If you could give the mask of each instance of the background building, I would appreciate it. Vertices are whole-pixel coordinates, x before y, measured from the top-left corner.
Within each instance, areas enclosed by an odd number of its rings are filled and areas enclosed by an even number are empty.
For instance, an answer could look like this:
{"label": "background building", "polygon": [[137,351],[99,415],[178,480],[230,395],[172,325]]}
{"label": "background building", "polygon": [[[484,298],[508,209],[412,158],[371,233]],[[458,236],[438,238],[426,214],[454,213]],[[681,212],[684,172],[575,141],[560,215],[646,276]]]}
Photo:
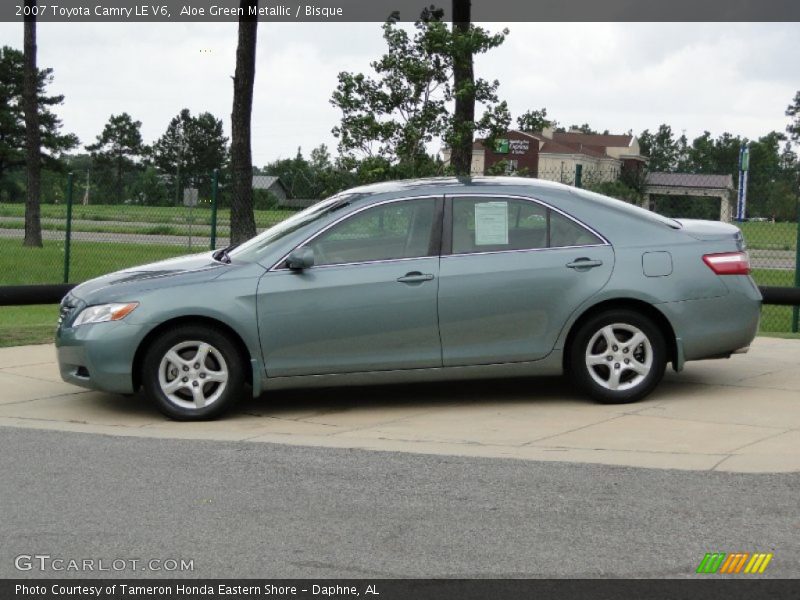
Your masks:
{"label": "background building", "polygon": [[[616,135],[608,134],[587,134],[579,131],[557,132],[549,128],[539,132],[525,132],[511,129],[504,137],[497,140],[493,147],[489,147],[485,140],[478,140],[473,144],[472,175],[512,173],[567,183],[574,183],[576,167],[581,164],[584,181],[591,180],[595,182],[614,181],[625,171],[641,172],[648,160],[640,153],[639,141],[631,134]],[[445,148],[442,153],[445,163],[450,159],[449,148]]]}

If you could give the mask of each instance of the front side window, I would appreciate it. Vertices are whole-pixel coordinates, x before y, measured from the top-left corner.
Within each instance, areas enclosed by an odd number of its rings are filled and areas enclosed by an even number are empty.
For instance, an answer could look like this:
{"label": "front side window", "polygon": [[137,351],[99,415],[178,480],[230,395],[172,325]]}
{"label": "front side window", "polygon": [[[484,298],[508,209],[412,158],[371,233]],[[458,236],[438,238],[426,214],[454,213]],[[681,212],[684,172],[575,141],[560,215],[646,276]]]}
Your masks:
{"label": "front side window", "polygon": [[392,202],[366,209],[338,223],[307,244],[314,251],[314,265],[329,265],[432,256],[431,245],[436,219],[436,203],[433,198]]}
{"label": "front side window", "polygon": [[536,249],[601,244],[602,240],[584,227],[555,211],[538,203],[522,199],[481,197],[477,198],[457,198],[453,200],[452,253],[457,254]]}

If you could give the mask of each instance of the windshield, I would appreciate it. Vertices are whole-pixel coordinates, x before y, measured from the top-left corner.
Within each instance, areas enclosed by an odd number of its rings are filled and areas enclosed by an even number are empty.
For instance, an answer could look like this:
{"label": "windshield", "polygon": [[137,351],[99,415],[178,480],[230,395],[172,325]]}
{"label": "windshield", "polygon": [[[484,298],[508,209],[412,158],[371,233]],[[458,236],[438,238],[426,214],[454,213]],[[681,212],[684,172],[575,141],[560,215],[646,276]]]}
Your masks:
{"label": "windshield", "polygon": [[253,260],[270,246],[274,242],[327,215],[331,212],[348,204],[360,194],[342,193],[331,197],[312,206],[280,222],[231,250],[228,255],[240,259]]}

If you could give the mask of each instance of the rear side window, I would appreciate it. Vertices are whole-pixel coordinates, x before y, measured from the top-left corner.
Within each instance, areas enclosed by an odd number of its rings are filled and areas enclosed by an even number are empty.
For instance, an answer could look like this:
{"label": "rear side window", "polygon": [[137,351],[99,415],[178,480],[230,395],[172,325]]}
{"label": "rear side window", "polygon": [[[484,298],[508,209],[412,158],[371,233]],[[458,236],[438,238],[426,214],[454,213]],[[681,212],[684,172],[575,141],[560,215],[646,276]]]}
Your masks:
{"label": "rear side window", "polygon": [[555,211],[536,202],[525,200],[499,197],[495,198],[486,197],[474,198],[454,198],[452,205],[453,215],[452,250],[454,254],[536,249],[601,244],[602,240],[588,229]]}

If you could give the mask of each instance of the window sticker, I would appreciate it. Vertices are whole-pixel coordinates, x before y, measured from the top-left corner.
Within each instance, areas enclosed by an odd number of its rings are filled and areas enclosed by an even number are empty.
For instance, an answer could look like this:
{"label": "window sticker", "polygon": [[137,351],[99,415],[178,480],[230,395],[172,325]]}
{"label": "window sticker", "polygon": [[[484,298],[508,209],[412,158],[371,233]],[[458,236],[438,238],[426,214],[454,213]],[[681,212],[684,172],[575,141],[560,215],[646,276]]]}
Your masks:
{"label": "window sticker", "polygon": [[475,205],[475,242],[476,246],[492,245],[508,245],[508,203],[504,201],[492,201],[494,202],[479,203]]}

